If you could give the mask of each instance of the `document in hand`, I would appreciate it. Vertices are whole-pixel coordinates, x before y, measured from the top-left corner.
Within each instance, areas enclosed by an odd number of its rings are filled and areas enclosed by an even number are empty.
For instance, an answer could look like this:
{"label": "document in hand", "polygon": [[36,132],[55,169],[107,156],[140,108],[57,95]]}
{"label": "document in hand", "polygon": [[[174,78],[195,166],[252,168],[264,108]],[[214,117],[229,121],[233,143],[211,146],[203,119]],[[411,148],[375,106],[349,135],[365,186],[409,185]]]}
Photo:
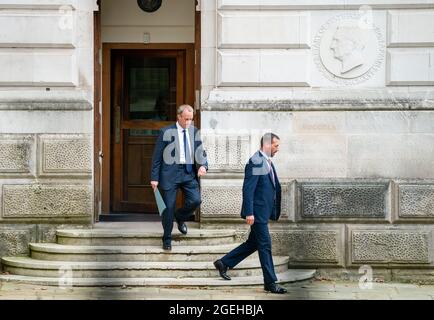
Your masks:
{"label": "document in hand", "polygon": [[160,217],[166,208],[166,206],[160,192],[157,187],[154,193],[155,195],[156,201],[158,208]]}

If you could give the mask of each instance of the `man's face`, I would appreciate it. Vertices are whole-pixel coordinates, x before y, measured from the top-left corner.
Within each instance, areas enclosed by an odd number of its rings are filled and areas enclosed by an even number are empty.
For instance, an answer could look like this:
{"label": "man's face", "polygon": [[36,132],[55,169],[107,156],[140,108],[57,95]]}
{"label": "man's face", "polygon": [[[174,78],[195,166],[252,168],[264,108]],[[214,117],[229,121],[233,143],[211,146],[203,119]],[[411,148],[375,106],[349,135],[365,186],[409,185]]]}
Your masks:
{"label": "man's face", "polygon": [[193,120],[193,112],[186,109],[181,115],[178,115],[178,122],[180,126],[184,129],[188,129],[191,125]]}
{"label": "man's face", "polygon": [[268,142],[264,141],[263,150],[268,156],[273,157],[279,151],[280,141],[279,139],[275,138],[274,137],[271,144]]}

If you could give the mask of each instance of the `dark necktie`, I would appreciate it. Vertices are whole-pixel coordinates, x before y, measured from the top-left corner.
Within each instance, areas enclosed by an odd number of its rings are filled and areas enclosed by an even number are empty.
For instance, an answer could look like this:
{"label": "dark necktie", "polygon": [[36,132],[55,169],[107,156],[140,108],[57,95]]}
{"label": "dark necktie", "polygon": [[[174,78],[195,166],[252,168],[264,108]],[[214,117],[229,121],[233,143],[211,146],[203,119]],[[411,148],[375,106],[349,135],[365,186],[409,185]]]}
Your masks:
{"label": "dark necktie", "polygon": [[272,179],[273,185],[275,185],[275,178],[274,171],[272,167],[272,163],[270,158],[268,161],[270,168],[271,175]]}
{"label": "dark necktie", "polygon": [[191,155],[188,147],[186,130],[184,128],[183,132],[184,148],[184,149],[186,164],[186,169],[187,173],[191,173],[193,168],[192,167]]}

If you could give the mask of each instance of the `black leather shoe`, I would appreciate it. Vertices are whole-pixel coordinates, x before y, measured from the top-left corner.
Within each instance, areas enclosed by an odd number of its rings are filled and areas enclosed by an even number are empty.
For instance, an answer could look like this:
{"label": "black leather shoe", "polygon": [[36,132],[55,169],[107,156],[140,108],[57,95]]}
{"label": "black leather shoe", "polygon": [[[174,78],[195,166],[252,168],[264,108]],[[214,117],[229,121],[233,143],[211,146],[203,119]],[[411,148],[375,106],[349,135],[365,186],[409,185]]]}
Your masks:
{"label": "black leather shoe", "polygon": [[178,229],[182,234],[186,235],[188,231],[187,226],[185,223],[186,222],[179,223],[178,221]]}
{"label": "black leather shoe", "polygon": [[274,283],[270,283],[272,284],[266,284],[264,285],[264,289],[265,291],[277,294],[282,294],[287,293],[287,290],[285,288],[281,287],[278,285]]}
{"label": "black leather shoe", "polygon": [[216,268],[218,270],[221,277],[226,280],[231,280],[231,277],[226,273],[228,269],[228,267],[224,265],[222,261],[220,260],[218,260],[214,262],[215,269]]}
{"label": "black leather shoe", "polygon": [[171,244],[167,244],[163,243],[163,250],[169,251],[172,250]]}

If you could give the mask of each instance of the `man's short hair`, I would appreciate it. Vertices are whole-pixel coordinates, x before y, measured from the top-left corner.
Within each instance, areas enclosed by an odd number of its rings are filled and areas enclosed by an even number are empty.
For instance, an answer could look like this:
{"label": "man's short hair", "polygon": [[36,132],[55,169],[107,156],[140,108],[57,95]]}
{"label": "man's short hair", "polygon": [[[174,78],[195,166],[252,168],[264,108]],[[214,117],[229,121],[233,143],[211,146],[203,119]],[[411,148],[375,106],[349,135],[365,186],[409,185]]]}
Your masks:
{"label": "man's short hair", "polygon": [[264,143],[265,142],[269,142],[270,144],[272,143],[274,139],[280,140],[280,139],[276,134],[272,133],[266,133],[261,139],[261,148],[263,147]]}
{"label": "man's short hair", "polygon": [[191,112],[194,112],[194,110],[192,106],[185,104],[180,106],[179,106],[177,110],[177,115],[181,115],[185,110],[187,110]]}

